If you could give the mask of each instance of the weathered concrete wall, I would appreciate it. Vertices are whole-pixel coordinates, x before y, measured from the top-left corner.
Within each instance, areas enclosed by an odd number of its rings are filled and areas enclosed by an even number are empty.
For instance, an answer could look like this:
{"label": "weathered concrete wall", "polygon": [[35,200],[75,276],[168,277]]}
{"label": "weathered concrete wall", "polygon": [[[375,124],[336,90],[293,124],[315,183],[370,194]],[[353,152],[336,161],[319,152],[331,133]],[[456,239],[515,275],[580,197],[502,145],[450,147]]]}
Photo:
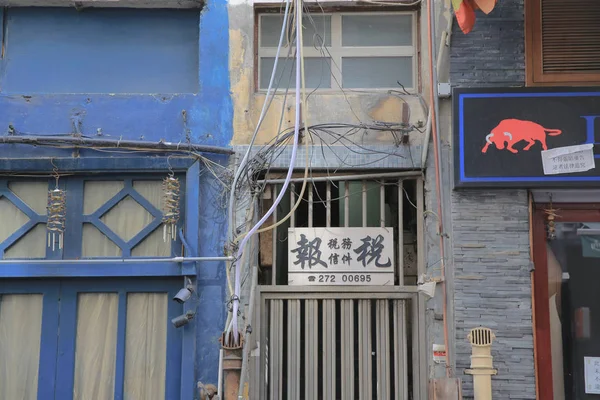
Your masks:
{"label": "weathered concrete wall", "polygon": [[[230,28],[230,60],[231,84],[234,112],[234,126],[233,144],[248,144],[259,117],[265,98],[265,93],[257,91],[254,83],[255,43],[254,8],[253,0],[234,0],[229,2]],[[308,98],[309,125],[328,122],[367,123],[375,121],[401,122],[403,100],[384,91],[360,92],[349,90],[335,91],[324,93],[314,93]],[[286,104],[283,129],[293,126],[294,111],[294,97],[289,95],[287,99],[280,93],[275,98],[266,117],[258,136],[256,144],[264,144],[276,135],[284,99]],[[428,93],[427,51],[426,8],[419,14],[420,44],[419,71],[420,93]],[[417,96],[405,96],[404,100],[408,103],[411,113],[410,123],[417,125],[418,121],[426,122],[427,114]],[[393,144],[392,135],[380,133],[369,135],[365,143]],[[439,24],[444,27],[450,14],[444,10],[445,1],[439,1]],[[422,140],[422,134],[414,131],[411,135],[411,143],[415,144]],[[277,3],[274,7],[280,7],[282,3]]]}

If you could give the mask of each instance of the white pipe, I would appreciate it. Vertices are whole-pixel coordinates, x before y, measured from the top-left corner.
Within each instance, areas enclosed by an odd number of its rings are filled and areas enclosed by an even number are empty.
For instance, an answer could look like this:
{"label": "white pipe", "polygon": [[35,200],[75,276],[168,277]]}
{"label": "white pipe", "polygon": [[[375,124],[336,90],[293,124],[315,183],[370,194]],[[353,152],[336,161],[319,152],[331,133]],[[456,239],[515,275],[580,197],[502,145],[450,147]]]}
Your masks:
{"label": "white pipe", "polygon": [[233,260],[233,257],[225,256],[220,257],[184,257],[162,258],[142,258],[120,259],[110,259],[106,258],[98,259],[68,259],[64,260],[36,259],[6,259],[0,260],[0,264],[103,264],[126,263],[154,263],[173,262],[180,263],[187,262],[210,261],[229,261]]}
{"label": "white pipe", "polygon": [[218,370],[218,383],[217,396],[219,400],[223,399],[222,398],[223,377],[223,355],[224,351],[221,347],[220,352]]}

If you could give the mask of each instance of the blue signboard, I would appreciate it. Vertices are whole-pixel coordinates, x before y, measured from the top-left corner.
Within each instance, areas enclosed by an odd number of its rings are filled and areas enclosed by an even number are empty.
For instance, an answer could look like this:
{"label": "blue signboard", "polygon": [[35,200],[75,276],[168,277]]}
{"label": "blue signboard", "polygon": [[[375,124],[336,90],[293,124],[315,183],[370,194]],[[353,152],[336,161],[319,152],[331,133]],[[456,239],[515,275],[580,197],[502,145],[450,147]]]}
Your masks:
{"label": "blue signboard", "polygon": [[[596,187],[600,186],[600,170],[597,166],[600,156],[600,88],[554,88],[488,88],[470,89],[456,88],[453,92],[453,111],[455,188],[478,187]],[[549,153],[566,153],[560,158],[565,164],[565,171],[549,172],[543,165],[543,154],[548,162]],[[569,153],[575,146],[587,144],[594,152],[585,158],[580,154]],[[555,169],[563,166],[556,164]],[[553,150],[548,153],[542,153],[547,150]]]}

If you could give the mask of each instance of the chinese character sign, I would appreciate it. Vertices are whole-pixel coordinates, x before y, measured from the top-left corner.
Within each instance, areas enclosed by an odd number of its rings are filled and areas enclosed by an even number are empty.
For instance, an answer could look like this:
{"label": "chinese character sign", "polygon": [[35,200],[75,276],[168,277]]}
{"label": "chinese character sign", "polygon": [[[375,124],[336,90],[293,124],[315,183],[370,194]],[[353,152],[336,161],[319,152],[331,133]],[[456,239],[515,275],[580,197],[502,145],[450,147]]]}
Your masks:
{"label": "chinese character sign", "polygon": [[600,357],[584,357],[585,373],[585,394],[600,394]]}
{"label": "chinese character sign", "polygon": [[394,241],[393,228],[290,228],[288,232],[288,284],[293,285],[394,285]]}

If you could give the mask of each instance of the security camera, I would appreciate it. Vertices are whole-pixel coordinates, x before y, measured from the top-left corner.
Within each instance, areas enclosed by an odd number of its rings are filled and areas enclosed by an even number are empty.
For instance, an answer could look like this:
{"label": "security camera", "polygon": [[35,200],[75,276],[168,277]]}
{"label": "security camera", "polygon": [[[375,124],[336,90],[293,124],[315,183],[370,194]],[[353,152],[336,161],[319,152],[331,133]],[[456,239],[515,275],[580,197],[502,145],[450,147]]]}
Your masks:
{"label": "security camera", "polygon": [[179,328],[184,326],[188,324],[190,320],[194,319],[195,313],[192,311],[191,311],[186,312],[186,313],[176,317],[171,320],[171,321],[175,328]]}
{"label": "security camera", "polygon": [[173,297],[173,300],[181,304],[185,303],[186,301],[190,299],[193,293],[193,287],[188,285],[188,286],[179,290],[177,294]]}

